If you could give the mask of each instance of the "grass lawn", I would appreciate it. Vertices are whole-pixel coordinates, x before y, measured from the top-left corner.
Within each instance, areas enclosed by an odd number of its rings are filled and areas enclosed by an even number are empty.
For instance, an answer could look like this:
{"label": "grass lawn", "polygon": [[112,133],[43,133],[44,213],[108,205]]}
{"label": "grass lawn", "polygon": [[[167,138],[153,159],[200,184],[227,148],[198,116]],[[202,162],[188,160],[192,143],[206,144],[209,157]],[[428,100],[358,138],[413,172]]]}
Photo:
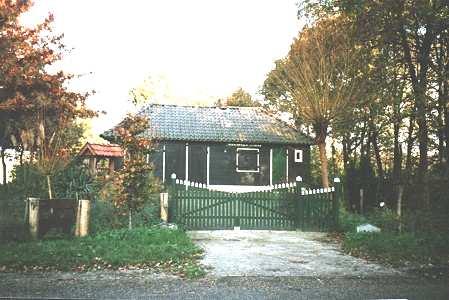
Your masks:
{"label": "grass lawn", "polygon": [[67,270],[81,271],[106,268],[115,269],[122,267],[129,268],[151,268],[166,271],[190,278],[200,277],[205,273],[197,262],[201,254],[201,249],[195,245],[183,231],[165,229],[155,227],[151,228],[138,228],[131,230],[124,229],[107,231],[91,237],[67,239],[60,239],[20,242],[11,242],[0,246],[0,270],[21,270],[25,271],[36,270]]}
{"label": "grass lawn", "polygon": [[352,232],[344,234],[342,241],[342,245],[345,252],[355,256],[372,259],[395,266],[408,266],[417,269],[433,269],[444,270],[445,274],[449,269],[449,236],[442,234],[435,234],[419,235],[408,233],[394,233],[390,232],[372,233],[357,233]]}

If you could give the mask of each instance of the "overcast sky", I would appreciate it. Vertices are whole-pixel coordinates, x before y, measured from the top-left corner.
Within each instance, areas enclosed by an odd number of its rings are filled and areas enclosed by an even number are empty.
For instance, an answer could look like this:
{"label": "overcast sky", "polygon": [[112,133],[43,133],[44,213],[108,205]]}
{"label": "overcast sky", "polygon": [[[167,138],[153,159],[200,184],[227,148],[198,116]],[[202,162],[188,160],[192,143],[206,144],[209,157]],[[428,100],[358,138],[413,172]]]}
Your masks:
{"label": "overcast sky", "polygon": [[56,32],[65,34],[64,42],[74,50],[66,56],[60,66],[65,71],[86,75],[72,83],[71,87],[83,91],[95,89],[97,93],[89,99],[88,104],[93,109],[106,111],[107,115],[93,121],[94,131],[98,133],[116,124],[131,107],[128,100],[128,90],[141,84],[147,76],[152,76],[161,86],[156,94],[160,101],[182,104],[211,103],[218,98],[225,97],[240,86],[260,99],[257,93],[266,75],[273,67],[273,62],[287,54],[289,47],[301,27],[296,15],[296,0],[160,0],[156,1],[48,0],[35,0],[35,4],[22,21],[29,25],[43,20],[50,11],[55,17],[54,27]]}

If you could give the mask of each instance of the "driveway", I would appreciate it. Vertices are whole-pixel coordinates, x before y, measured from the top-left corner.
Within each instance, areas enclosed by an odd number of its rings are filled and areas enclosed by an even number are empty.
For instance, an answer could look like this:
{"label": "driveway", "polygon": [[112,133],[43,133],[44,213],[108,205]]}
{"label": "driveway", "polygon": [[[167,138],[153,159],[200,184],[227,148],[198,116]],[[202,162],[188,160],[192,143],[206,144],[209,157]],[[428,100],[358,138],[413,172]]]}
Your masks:
{"label": "driveway", "polygon": [[324,242],[325,234],[293,231],[241,231],[223,230],[221,231],[192,231],[188,233],[195,243],[205,250],[205,254],[202,260],[202,264],[209,268],[209,274],[215,277],[234,276],[310,276],[317,277],[354,276],[359,277],[400,275],[399,271],[372,263],[344,254],[335,243]]}

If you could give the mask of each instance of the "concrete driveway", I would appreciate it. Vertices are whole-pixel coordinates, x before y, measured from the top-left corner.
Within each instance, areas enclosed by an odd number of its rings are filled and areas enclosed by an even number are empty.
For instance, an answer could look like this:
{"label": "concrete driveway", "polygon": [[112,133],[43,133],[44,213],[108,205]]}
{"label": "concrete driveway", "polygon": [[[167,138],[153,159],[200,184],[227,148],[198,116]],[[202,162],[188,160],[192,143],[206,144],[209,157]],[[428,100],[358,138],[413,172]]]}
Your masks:
{"label": "concrete driveway", "polygon": [[286,231],[241,231],[224,230],[220,231],[192,231],[188,233],[195,243],[204,249],[205,253],[201,263],[210,269],[209,273],[214,277],[235,276],[312,276],[316,277],[355,276],[359,277],[399,275],[399,271],[368,262],[345,254],[339,249],[338,245],[323,241],[325,234],[321,233]]}

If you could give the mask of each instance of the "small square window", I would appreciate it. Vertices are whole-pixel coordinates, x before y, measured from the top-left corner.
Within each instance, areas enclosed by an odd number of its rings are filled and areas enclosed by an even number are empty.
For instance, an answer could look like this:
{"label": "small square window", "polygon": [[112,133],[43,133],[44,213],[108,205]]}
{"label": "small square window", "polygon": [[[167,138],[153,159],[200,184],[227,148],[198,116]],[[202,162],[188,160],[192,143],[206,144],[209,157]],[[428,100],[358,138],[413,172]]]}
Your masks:
{"label": "small square window", "polygon": [[259,149],[255,148],[237,148],[236,155],[236,171],[239,172],[253,172],[258,173],[260,168],[259,163]]}
{"label": "small square window", "polygon": [[303,150],[297,149],[295,149],[294,154],[294,161],[297,162],[303,162]]}

